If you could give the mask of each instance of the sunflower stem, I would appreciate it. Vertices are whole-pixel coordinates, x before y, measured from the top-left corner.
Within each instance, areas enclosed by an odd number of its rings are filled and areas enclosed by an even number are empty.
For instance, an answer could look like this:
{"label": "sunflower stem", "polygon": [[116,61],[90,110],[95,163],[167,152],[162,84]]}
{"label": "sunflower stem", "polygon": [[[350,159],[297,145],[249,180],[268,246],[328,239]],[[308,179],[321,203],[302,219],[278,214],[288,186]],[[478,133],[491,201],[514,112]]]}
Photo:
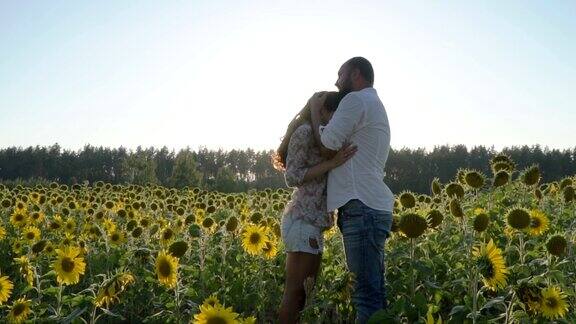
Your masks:
{"label": "sunflower stem", "polygon": [[63,283],[60,283],[57,297],[57,306],[56,310],[57,314],[56,314],[59,319],[61,316],[62,303],[61,305],[62,298],[62,294],[64,287],[62,284]]}
{"label": "sunflower stem", "polygon": [[180,302],[179,293],[180,279],[179,277],[176,281],[175,294],[175,303],[176,319],[176,323],[180,323]]}
{"label": "sunflower stem", "polygon": [[473,303],[472,318],[473,324],[475,324],[477,320],[477,314],[478,304],[477,306],[478,300],[477,288],[478,284],[477,285],[478,277],[478,270],[475,266],[473,272],[472,287],[472,299]]}
{"label": "sunflower stem", "polygon": [[525,244],[523,234],[521,231],[519,234],[519,253],[520,261],[521,265],[524,265],[525,257]]}
{"label": "sunflower stem", "polygon": [[[222,265],[221,284],[224,286],[226,283],[226,264],[227,246],[226,242],[227,236],[225,234],[221,241],[222,259]],[[223,298],[223,303],[225,304],[226,303],[225,296],[225,294]]]}
{"label": "sunflower stem", "polygon": [[463,240],[462,240],[464,252],[465,251],[467,250],[469,245],[467,235],[466,224],[463,216],[460,220],[461,221]]}
{"label": "sunflower stem", "polygon": [[477,288],[478,284],[478,270],[476,265],[474,261],[473,252],[473,248],[475,237],[475,232],[473,232],[471,236],[472,236],[470,243],[468,247],[468,251],[470,258],[471,266],[472,272],[473,270],[471,285],[472,285],[471,289],[472,297],[472,318],[473,324],[476,323],[478,296]]}
{"label": "sunflower stem", "polygon": [[515,297],[515,291],[512,291],[512,297],[509,304],[507,308],[505,320],[505,324],[506,324],[510,323],[510,319],[513,306]]}
{"label": "sunflower stem", "polygon": [[410,255],[411,265],[411,296],[413,302],[415,298],[415,271],[414,261],[415,257],[415,240],[416,239],[412,238],[410,239],[411,243]]}
{"label": "sunflower stem", "polygon": [[201,231],[200,236],[199,245],[200,243],[199,250],[200,250],[199,257],[200,261],[199,270],[199,277],[200,281],[201,291],[204,292],[205,288],[203,277],[204,270],[205,256],[205,250],[204,233],[202,232]]}
{"label": "sunflower stem", "polygon": [[36,287],[38,295],[38,300],[41,301],[42,297],[42,293],[40,277],[38,273],[39,272],[37,268],[38,267],[33,267],[35,279],[36,279]]}
{"label": "sunflower stem", "polygon": [[[259,317],[263,322],[265,318],[265,307],[264,302],[267,295],[266,294],[266,280],[259,280],[261,286],[258,292],[259,302],[259,304],[262,306],[258,308]],[[259,259],[260,266],[256,269],[267,269],[265,259],[261,257]],[[265,275],[268,271],[262,271],[264,272],[260,273]]]}
{"label": "sunflower stem", "polygon": [[96,323],[96,315],[97,309],[98,309],[96,305],[94,305],[91,315],[90,323],[92,324]]}

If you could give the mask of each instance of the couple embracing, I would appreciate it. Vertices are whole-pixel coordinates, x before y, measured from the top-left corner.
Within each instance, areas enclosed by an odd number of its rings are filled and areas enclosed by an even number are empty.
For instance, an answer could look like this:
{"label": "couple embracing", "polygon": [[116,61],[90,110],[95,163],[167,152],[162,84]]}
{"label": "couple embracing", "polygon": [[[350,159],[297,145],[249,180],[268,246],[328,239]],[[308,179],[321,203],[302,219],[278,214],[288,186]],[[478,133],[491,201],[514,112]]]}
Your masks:
{"label": "couple embracing", "polygon": [[336,85],[339,92],[320,92],[313,95],[305,106],[292,120],[281,143],[274,156],[275,167],[284,171],[287,185],[296,188],[282,215],[281,234],[287,255],[285,289],[279,312],[279,323],[297,323],[306,298],[304,284],[307,277],[316,278],[319,271],[323,249],[323,232],[334,225],[334,214],[337,210],[337,225],[342,234],[347,267],[356,276],[352,298],[357,314],[357,322],[365,323],[373,313],[386,307],[386,294],[384,276],[384,244],[391,231],[394,196],[383,180],[385,164],[389,153],[390,129],[385,109],[373,87],[374,73],[371,63],[363,57],[354,57],[344,63],[339,70]]}

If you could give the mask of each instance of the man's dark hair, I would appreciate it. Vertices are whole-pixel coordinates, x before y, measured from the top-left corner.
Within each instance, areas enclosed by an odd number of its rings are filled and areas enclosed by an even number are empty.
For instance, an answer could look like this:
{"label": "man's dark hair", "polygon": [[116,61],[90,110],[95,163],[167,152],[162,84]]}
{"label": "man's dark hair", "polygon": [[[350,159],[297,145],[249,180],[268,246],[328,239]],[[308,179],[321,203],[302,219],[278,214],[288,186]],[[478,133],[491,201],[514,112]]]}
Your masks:
{"label": "man's dark hair", "polygon": [[329,92],[326,94],[326,98],[324,102],[324,108],[329,112],[335,112],[340,102],[347,93],[343,92]]}
{"label": "man's dark hair", "polygon": [[345,63],[349,68],[350,70],[354,69],[358,69],[363,78],[371,85],[373,85],[374,79],[374,71],[370,62],[366,58],[362,57],[354,57],[350,59]]}

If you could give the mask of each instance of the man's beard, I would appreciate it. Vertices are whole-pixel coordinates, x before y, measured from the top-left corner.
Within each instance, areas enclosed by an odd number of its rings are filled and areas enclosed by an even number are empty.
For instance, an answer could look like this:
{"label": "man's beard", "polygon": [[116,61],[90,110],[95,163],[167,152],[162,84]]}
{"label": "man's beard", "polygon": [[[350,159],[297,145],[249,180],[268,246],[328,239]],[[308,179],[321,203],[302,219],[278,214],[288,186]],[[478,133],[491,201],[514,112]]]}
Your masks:
{"label": "man's beard", "polygon": [[347,95],[348,93],[352,92],[352,82],[350,78],[350,76],[344,83],[340,90],[339,91],[342,95],[343,96]]}

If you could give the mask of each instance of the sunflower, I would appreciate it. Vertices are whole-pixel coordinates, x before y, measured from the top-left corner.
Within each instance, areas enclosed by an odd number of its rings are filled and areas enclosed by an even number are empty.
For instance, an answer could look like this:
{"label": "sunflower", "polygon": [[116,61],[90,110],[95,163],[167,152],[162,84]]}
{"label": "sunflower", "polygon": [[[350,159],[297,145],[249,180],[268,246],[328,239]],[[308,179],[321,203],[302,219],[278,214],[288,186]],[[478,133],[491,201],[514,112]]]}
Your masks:
{"label": "sunflower", "polygon": [[[334,236],[336,233],[336,226],[333,226],[328,229],[324,231],[323,232],[324,239],[327,240]],[[281,235],[277,235],[278,237]]]}
{"label": "sunflower", "polygon": [[41,253],[45,248],[48,242],[45,240],[41,240],[32,245],[31,251],[36,255]]}
{"label": "sunflower", "polygon": [[566,252],[567,246],[567,241],[563,235],[557,234],[552,236],[547,240],[546,247],[549,253],[556,256],[560,257],[561,256]]}
{"label": "sunflower", "polygon": [[266,245],[267,239],[267,231],[265,227],[257,225],[248,225],[243,233],[243,237],[242,244],[246,252],[252,255],[256,255],[262,252]]}
{"label": "sunflower", "polygon": [[401,195],[399,197],[400,204],[401,204],[403,208],[412,208],[416,206],[416,200],[414,194],[408,191],[401,193]]}
{"label": "sunflower", "polygon": [[477,215],[486,213],[486,210],[484,208],[478,207],[476,208],[475,208],[473,213],[477,216]]}
{"label": "sunflower", "polygon": [[563,317],[568,310],[568,305],[566,301],[566,297],[559,287],[547,287],[542,290],[540,306],[539,309],[543,316],[549,319],[554,319]]}
{"label": "sunflower", "polygon": [[60,215],[56,214],[53,218],[53,219],[49,224],[50,229],[55,230],[57,230],[61,228],[63,223],[62,217]]}
{"label": "sunflower", "polygon": [[109,279],[105,280],[100,288],[96,297],[94,300],[94,304],[98,307],[104,306],[107,308],[119,300],[119,294],[125,290],[127,286],[135,282],[133,275],[127,271],[121,271]]}
{"label": "sunflower", "polygon": [[6,232],[5,228],[1,225],[0,226],[0,241],[2,241],[6,236]]}
{"label": "sunflower", "polygon": [[250,222],[253,222],[251,223],[256,224],[260,223],[260,222],[263,217],[262,213],[261,213],[257,211],[251,214],[249,220],[250,218]]}
{"label": "sunflower", "polygon": [[192,323],[197,324],[219,323],[224,324],[237,324],[239,314],[233,312],[232,307],[226,308],[223,306],[217,305],[213,306],[207,305],[200,305],[200,313],[195,315]]}
{"label": "sunflower", "polygon": [[76,221],[75,223],[74,219],[68,219],[64,225],[65,231],[72,234],[76,231]]}
{"label": "sunflower", "polygon": [[26,213],[28,207],[26,203],[22,201],[17,201],[15,205],[14,210],[18,213]]}
{"label": "sunflower", "polygon": [[456,198],[461,199],[464,195],[464,189],[461,184],[454,182],[450,182],[452,183],[447,184],[445,188],[444,189],[447,195],[451,198]]}
{"label": "sunflower", "polygon": [[530,234],[534,236],[538,236],[544,233],[548,228],[548,224],[549,222],[547,217],[542,211],[538,210],[532,210],[530,213],[531,219],[530,226],[528,230]]}
{"label": "sunflower", "polygon": [[434,196],[437,196],[441,194],[442,190],[442,186],[439,179],[438,178],[434,178],[431,184],[431,190]]}
{"label": "sunflower", "polygon": [[478,232],[482,232],[486,230],[487,229],[490,222],[489,216],[485,213],[481,213],[481,214],[476,215],[473,222],[473,226],[474,230]]}
{"label": "sunflower", "polygon": [[574,187],[570,185],[570,186],[565,187],[562,191],[563,198],[565,203],[569,203],[573,201],[576,195]]}
{"label": "sunflower", "polygon": [[485,176],[481,173],[477,171],[472,170],[467,172],[466,172],[464,176],[464,182],[470,187],[474,189],[478,189],[482,187],[484,185],[485,181]]}
{"label": "sunflower", "polygon": [[9,279],[7,276],[0,276],[0,305],[1,305],[6,302],[9,298],[11,294],[13,288],[13,284]]}
{"label": "sunflower", "polygon": [[37,211],[38,212],[33,212],[30,216],[32,222],[38,224],[36,223],[40,223],[44,220],[45,216],[43,212]]}
{"label": "sunflower", "polygon": [[174,238],[175,234],[173,230],[169,227],[167,227],[160,231],[160,241],[162,245],[166,245],[170,243]]}
{"label": "sunflower", "polygon": [[458,199],[451,199],[450,203],[449,204],[449,208],[450,212],[454,217],[461,218],[464,216],[464,212]]}
{"label": "sunflower", "polygon": [[12,244],[12,249],[15,254],[18,255],[22,254],[23,242],[22,244],[21,240],[14,240]]}
{"label": "sunflower", "polygon": [[232,217],[229,217],[226,223],[226,225],[225,227],[227,232],[235,232],[238,227],[239,223],[238,219],[234,216],[230,216]]}
{"label": "sunflower", "polygon": [[476,258],[476,263],[483,278],[484,284],[494,291],[498,290],[506,285],[506,279],[508,272],[501,250],[494,244],[492,238],[488,244],[473,248],[473,254]]}
{"label": "sunflower", "polygon": [[110,218],[105,218],[103,222],[105,228],[107,232],[111,232],[115,231],[117,226],[116,225]]}
{"label": "sunflower", "polygon": [[20,298],[14,302],[10,309],[8,316],[8,322],[13,323],[22,323],[26,321],[31,311],[30,308],[31,301],[24,298]]}
{"label": "sunflower", "polygon": [[530,315],[534,314],[539,311],[541,299],[541,292],[542,288],[538,284],[524,280],[522,280],[516,288],[516,293],[522,303],[524,303]]}
{"label": "sunflower", "polygon": [[204,209],[198,208],[197,207],[194,211],[194,215],[196,216],[196,220],[198,223],[199,226],[204,218],[206,213]]}
{"label": "sunflower", "polygon": [[12,224],[13,225],[17,227],[24,227],[26,224],[27,226],[28,219],[28,215],[24,212],[14,212],[11,216],[10,221]]}
{"label": "sunflower", "polygon": [[182,240],[173,243],[169,246],[168,251],[172,256],[179,258],[179,259],[183,257],[188,249],[188,243]]}
{"label": "sunflower", "polygon": [[155,265],[158,278],[159,282],[167,287],[172,288],[176,286],[177,280],[178,262],[178,258],[171,255],[167,252],[163,250],[157,256]]}
{"label": "sunflower", "polygon": [[518,230],[523,230],[527,228],[530,224],[531,220],[529,211],[523,208],[512,208],[507,214],[507,224],[511,227]]}
{"label": "sunflower", "polygon": [[32,266],[28,257],[26,256],[20,256],[22,257],[14,258],[14,261],[20,266],[19,269],[21,274],[25,279],[29,286],[33,286],[34,276],[34,272]]}
{"label": "sunflower", "polygon": [[426,218],[428,223],[428,227],[433,228],[435,228],[441,224],[444,218],[443,214],[437,209],[431,209],[427,214]]}
{"label": "sunflower", "polygon": [[400,231],[405,235],[410,238],[416,238],[423,234],[428,227],[427,220],[423,217],[415,213],[408,213],[403,215],[400,219],[399,226]]}
{"label": "sunflower", "polygon": [[30,242],[32,242],[40,239],[40,231],[37,227],[33,226],[26,226],[22,232],[22,236],[23,240]]}
{"label": "sunflower", "polygon": [[50,241],[49,240],[46,244],[46,246],[44,248],[44,252],[48,254],[51,254],[55,252],[55,248],[54,247]]}
{"label": "sunflower", "polygon": [[541,177],[539,168],[536,164],[526,169],[520,177],[523,183],[528,186],[532,186],[537,184],[540,180],[540,176]]}
{"label": "sunflower", "polygon": [[208,216],[209,217],[204,218],[201,224],[204,231],[208,233],[213,233],[217,227],[216,224],[216,223],[212,217]]}
{"label": "sunflower", "polygon": [[109,240],[113,245],[118,246],[125,242],[125,235],[120,231],[115,230],[109,234]]}
{"label": "sunflower", "polygon": [[239,319],[238,322],[240,324],[256,324],[256,318],[253,316],[251,316],[243,319]]}
{"label": "sunflower", "polygon": [[218,298],[213,294],[212,294],[204,300],[202,305],[206,306],[215,307],[221,306],[221,304]]}
{"label": "sunflower", "polygon": [[268,259],[273,259],[276,255],[278,251],[276,242],[275,242],[271,240],[267,240],[265,245],[262,251],[263,251],[264,256]]}
{"label": "sunflower", "polygon": [[75,284],[79,282],[80,275],[85,273],[85,263],[83,258],[79,256],[80,252],[80,248],[73,246],[68,246],[63,249],[56,249],[57,256],[57,260],[52,265],[57,274],[57,282],[60,284]]}
{"label": "sunflower", "polygon": [[0,206],[4,208],[8,208],[12,206],[12,201],[9,199],[5,199],[1,201]]}
{"label": "sunflower", "polygon": [[76,238],[74,235],[67,232],[66,232],[63,239],[62,238],[61,245],[66,246],[74,245],[75,241],[76,243]]}

